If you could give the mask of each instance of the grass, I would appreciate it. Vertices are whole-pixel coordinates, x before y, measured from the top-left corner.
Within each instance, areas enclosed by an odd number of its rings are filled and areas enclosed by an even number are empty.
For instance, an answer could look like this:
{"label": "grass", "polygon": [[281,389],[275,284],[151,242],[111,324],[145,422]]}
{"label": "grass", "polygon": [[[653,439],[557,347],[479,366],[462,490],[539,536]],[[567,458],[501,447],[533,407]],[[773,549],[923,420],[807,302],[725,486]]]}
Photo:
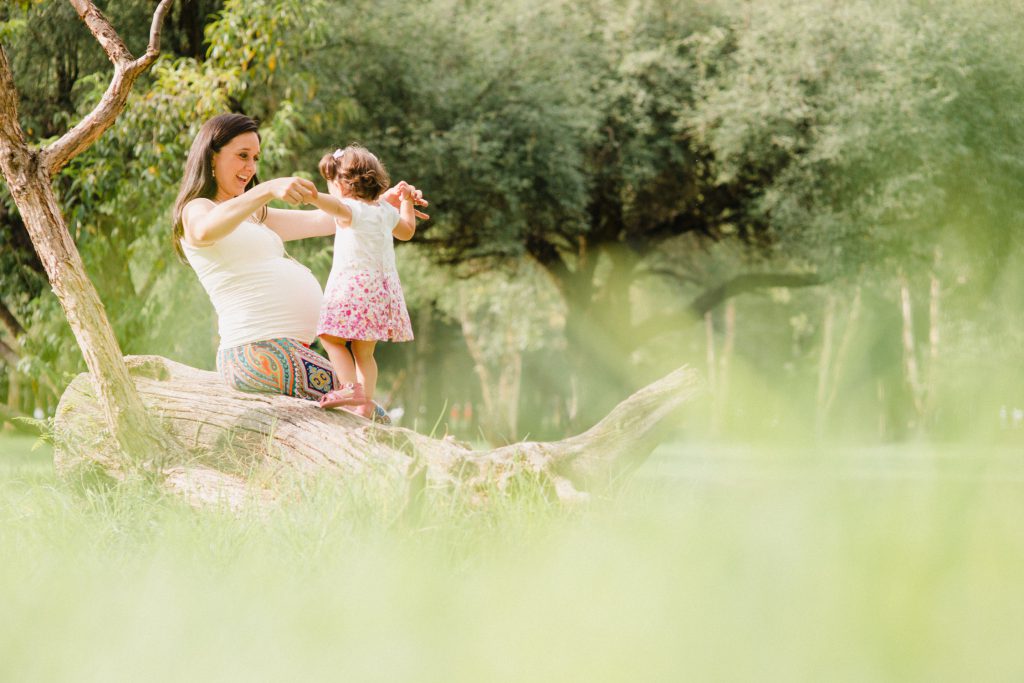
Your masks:
{"label": "grass", "polygon": [[31,439],[2,437],[0,452],[0,681],[396,681],[766,681],[1020,681],[1024,671],[1016,640],[1024,623],[1024,489],[1013,453],[940,451],[924,446],[814,453],[684,445],[664,446],[622,491],[579,510],[565,511],[527,495],[489,511],[429,510],[420,525],[399,524],[387,502],[326,481],[265,518],[199,512],[132,486],[82,496],[55,482],[46,449],[30,451]]}

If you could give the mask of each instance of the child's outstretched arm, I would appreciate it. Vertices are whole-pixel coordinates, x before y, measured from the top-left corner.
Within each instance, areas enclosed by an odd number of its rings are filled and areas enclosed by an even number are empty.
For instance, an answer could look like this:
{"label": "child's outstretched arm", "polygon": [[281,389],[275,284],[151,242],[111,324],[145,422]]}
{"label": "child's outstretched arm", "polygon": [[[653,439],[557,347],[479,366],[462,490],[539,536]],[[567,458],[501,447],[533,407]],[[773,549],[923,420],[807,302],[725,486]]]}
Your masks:
{"label": "child's outstretched arm", "polygon": [[401,187],[400,196],[400,204],[399,208],[400,218],[398,223],[392,232],[393,236],[397,239],[404,241],[408,241],[414,236],[416,229],[416,216],[417,212],[415,208],[416,198],[416,189],[410,185],[406,184]]}
{"label": "child's outstretched arm", "polygon": [[312,204],[321,210],[335,218],[337,224],[342,227],[347,227],[351,225],[352,221],[352,210],[337,198],[325,193],[319,193],[317,197],[310,200]]}

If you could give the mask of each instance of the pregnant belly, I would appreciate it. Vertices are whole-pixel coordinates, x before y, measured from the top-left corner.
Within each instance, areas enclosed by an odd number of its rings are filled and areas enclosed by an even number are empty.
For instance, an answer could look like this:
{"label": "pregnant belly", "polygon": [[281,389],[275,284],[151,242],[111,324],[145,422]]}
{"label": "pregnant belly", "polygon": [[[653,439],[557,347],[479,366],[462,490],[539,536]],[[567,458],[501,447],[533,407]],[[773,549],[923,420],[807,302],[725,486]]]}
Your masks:
{"label": "pregnant belly", "polygon": [[250,272],[224,289],[217,308],[222,340],[239,343],[282,336],[295,338],[308,343],[314,338],[323,294],[318,281],[307,268],[289,259],[282,259],[257,272]]}

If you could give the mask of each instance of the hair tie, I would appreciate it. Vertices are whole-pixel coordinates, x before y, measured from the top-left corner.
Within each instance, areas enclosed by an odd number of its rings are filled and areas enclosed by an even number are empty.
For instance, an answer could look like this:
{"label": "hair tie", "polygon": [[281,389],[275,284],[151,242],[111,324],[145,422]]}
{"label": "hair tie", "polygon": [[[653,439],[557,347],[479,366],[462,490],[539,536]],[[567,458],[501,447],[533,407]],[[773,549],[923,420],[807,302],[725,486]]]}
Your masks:
{"label": "hair tie", "polygon": [[344,150],[340,149],[336,149],[332,156],[335,159],[340,159],[344,154]]}

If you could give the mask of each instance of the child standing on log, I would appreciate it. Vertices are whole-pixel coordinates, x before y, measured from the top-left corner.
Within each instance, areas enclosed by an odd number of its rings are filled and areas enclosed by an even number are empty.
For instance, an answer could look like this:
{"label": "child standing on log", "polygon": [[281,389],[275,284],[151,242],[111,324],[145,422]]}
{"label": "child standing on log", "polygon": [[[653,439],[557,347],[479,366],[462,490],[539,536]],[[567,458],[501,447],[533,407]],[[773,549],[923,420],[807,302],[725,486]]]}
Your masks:
{"label": "child standing on log", "polygon": [[388,173],[376,156],[360,145],[352,145],[324,156],[319,163],[320,172],[328,182],[329,195],[321,194],[313,202],[318,208],[334,217],[336,229],[332,269],[325,290],[317,331],[341,384],[339,388],[323,396],[319,404],[325,408],[340,407],[370,419],[388,422],[386,414],[373,401],[378,375],[374,352],[377,341],[412,341],[413,332],[395,262],[393,238],[408,241],[415,235],[417,189],[403,182],[398,185],[400,204],[398,209],[379,198],[390,184]]}

